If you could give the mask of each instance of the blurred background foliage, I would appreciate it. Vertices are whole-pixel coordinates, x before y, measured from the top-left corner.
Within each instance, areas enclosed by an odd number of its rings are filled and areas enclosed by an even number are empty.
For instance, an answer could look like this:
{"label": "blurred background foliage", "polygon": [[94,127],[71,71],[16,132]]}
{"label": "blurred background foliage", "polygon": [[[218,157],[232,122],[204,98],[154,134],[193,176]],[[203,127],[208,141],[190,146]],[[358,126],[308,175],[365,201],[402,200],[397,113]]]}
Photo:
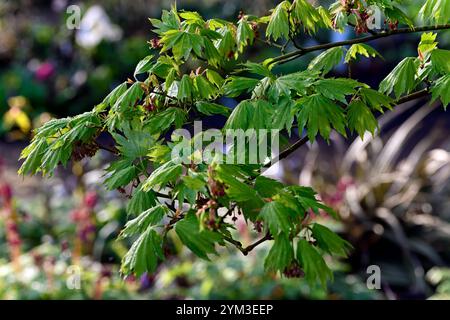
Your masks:
{"label": "blurred background foliage", "polygon": [[[187,298],[216,299],[399,299],[450,299],[450,143],[449,137],[450,119],[439,105],[429,105],[423,100],[404,104],[391,113],[380,115],[380,136],[343,140],[335,135],[329,145],[322,141],[302,148],[282,163],[278,171],[271,170],[270,174],[293,184],[310,185],[319,191],[324,201],[339,210],[342,221],[323,221],[340,233],[356,247],[348,261],[329,261],[335,272],[335,280],[327,290],[308,287],[303,279],[290,279],[264,273],[262,263],[267,248],[263,246],[246,258],[235,252],[225,252],[211,262],[201,261],[181,249],[174,238],[166,249],[167,259],[155,274],[122,280],[117,267],[129,244],[115,239],[127,219],[124,208],[127,199],[119,192],[105,192],[101,185],[103,167],[109,156],[99,152],[92,161],[72,164],[49,180],[16,177],[18,154],[36,127],[52,118],[77,114],[89,110],[120,82],[131,76],[137,62],[149,52],[149,42],[153,37],[147,17],[159,17],[162,9],[171,6],[169,1],[141,0],[79,1],[83,16],[81,30],[69,30],[66,25],[68,1],[0,0],[0,213],[0,299],[17,299],[91,298],[98,299],[183,299]],[[386,59],[365,59],[352,66],[353,77],[374,86],[406,55],[416,55],[418,36],[410,35],[376,41],[373,45]],[[219,17],[236,21],[240,10],[262,16],[278,1],[258,0],[177,0],[178,8],[198,11],[207,18]],[[305,36],[299,40],[307,45],[345,39],[354,35],[351,29],[341,34],[320,33],[314,39]],[[369,290],[366,285],[367,266],[378,264],[382,272],[382,290]],[[260,61],[277,52],[261,43],[248,50],[248,58]],[[282,66],[279,73],[304,68],[308,63],[308,57]],[[403,8],[414,18],[419,8],[415,1],[405,2]],[[450,32],[439,33],[440,47],[446,48],[450,42]],[[334,76],[347,76],[347,68],[337,67]],[[237,223],[237,231],[245,238],[246,230]],[[332,1],[311,1],[326,6]]]}

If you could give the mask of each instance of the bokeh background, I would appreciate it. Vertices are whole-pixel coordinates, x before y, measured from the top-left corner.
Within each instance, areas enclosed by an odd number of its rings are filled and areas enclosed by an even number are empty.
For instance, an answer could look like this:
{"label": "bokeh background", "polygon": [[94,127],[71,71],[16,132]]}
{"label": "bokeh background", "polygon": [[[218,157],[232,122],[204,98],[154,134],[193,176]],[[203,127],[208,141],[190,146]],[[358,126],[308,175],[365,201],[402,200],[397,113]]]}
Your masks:
{"label": "bokeh background", "polygon": [[[407,103],[380,117],[381,131],[376,137],[366,136],[364,140],[352,136],[347,140],[332,135],[330,145],[322,141],[304,146],[281,163],[279,170],[270,173],[289,183],[313,186],[325,202],[340,211],[342,219],[338,222],[318,217],[352,243],[355,249],[347,261],[327,260],[335,272],[335,281],[326,289],[309,287],[302,279],[289,279],[265,273],[262,262],[268,247],[262,246],[246,257],[232,250],[222,249],[220,256],[209,262],[199,260],[173,239],[165,250],[168,257],[155,274],[146,274],[138,279],[131,277],[124,279],[119,275],[119,264],[130,243],[114,240],[126,221],[126,198],[118,192],[106,192],[102,186],[102,170],[110,155],[100,152],[91,160],[71,164],[61,169],[50,179],[17,176],[20,151],[32,137],[32,129],[53,118],[69,116],[90,110],[114,87],[132,75],[136,63],[150,52],[148,41],[154,37],[147,17],[159,17],[162,9],[171,7],[169,1],[143,0],[68,1],[0,0],[0,299],[229,299],[450,299],[450,117],[439,104],[429,104],[426,99]],[[372,44],[386,59],[365,59],[352,66],[352,76],[375,87],[404,56],[417,56],[418,34],[381,39]],[[265,15],[278,2],[265,0],[207,0],[179,1],[178,8],[198,11],[207,18],[219,17],[236,21],[240,10],[257,15]],[[300,40],[307,45],[345,39],[355,35],[351,29],[342,34],[320,32],[314,39],[306,37]],[[82,29],[68,30],[66,8],[72,4],[79,5],[82,11]],[[366,285],[367,269],[372,264],[381,268],[381,290],[369,290]],[[247,54],[249,59],[259,61],[278,52],[257,43]],[[287,72],[304,68],[312,56],[286,64],[278,72]],[[417,14],[421,1],[411,1],[403,7],[414,18]],[[446,31],[438,36],[441,48],[449,48],[450,34]],[[245,240],[251,241],[250,231],[238,221],[237,230]],[[347,67],[337,66],[334,76],[347,76]],[[326,6],[331,1],[311,1]]]}

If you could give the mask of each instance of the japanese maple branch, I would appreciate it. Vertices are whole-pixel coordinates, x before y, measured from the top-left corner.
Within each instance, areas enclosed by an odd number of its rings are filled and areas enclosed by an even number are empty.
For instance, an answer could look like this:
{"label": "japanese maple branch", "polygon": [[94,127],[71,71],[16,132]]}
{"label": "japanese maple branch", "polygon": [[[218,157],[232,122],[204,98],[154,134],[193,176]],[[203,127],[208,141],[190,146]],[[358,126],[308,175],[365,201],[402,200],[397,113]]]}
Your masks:
{"label": "japanese maple branch", "polygon": [[226,236],[223,237],[226,241],[232,244],[246,256],[251,251],[264,242],[268,240],[272,240],[273,239],[270,233],[268,231],[264,237],[258,240],[252,244],[246,247],[243,247],[242,244],[238,241],[230,237]]}
{"label": "japanese maple branch", "polygon": [[426,31],[432,31],[450,29],[450,24],[443,24],[445,25],[428,26],[418,27],[413,29],[411,28],[401,28],[396,30],[386,31],[380,32],[376,34],[364,37],[353,39],[335,42],[312,46],[301,49],[296,50],[286,54],[278,56],[270,61],[269,65],[276,63],[280,64],[285,63],[294,59],[302,56],[307,53],[316,51],[321,50],[329,49],[335,47],[350,45],[367,42],[381,38],[389,37],[393,35],[413,33],[421,32]]}

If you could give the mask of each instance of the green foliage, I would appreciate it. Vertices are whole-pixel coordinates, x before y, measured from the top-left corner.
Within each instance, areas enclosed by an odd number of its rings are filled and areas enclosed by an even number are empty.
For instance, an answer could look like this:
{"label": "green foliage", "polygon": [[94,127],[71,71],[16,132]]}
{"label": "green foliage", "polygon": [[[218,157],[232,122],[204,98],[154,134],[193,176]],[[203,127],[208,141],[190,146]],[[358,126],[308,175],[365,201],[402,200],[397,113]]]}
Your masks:
{"label": "green foliage", "polygon": [[297,258],[301,263],[303,267],[305,272],[306,278],[311,284],[317,283],[318,280],[325,287],[327,280],[333,280],[333,275],[331,271],[326,264],[322,256],[315,247],[313,247],[307,240],[303,239],[299,241],[297,248]]}
{"label": "green foliage", "polygon": [[308,67],[309,70],[321,71],[325,74],[329,73],[335,65],[337,65],[341,62],[344,55],[344,51],[343,47],[335,47],[327,50],[322,53],[315,58],[311,61]]}
{"label": "green foliage", "polygon": [[450,15],[450,0],[426,0],[420,10],[419,15],[424,21],[428,21],[436,24],[448,23]]}
{"label": "green foliage", "polygon": [[380,84],[380,91],[384,93],[389,94],[394,91],[396,98],[400,97],[403,93],[409,93],[415,88],[417,84],[416,80],[417,68],[418,67],[416,58],[408,57],[401,61],[392,71]]}
{"label": "green foliage", "polygon": [[130,249],[124,257],[122,263],[121,272],[125,274],[133,273],[139,276],[148,271],[152,272],[156,269],[158,261],[164,259],[162,248],[162,237],[152,228],[147,228],[137,239],[133,244]]}
{"label": "green foliage", "polygon": [[219,233],[206,230],[202,230],[199,222],[197,218],[193,212],[189,212],[184,219],[177,223],[175,229],[178,236],[183,243],[198,256],[209,261],[208,254],[216,254],[215,245],[217,243],[223,243],[221,235]]}
{"label": "green foliage", "polygon": [[[119,85],[92,111],[75,117],[51,121],[37,129],[30,145],[23,150],[20,174],[52,174],[58,165],[93,156],[101,146],[97,140],[100,134],[107,133],[114,139],[115,147],[106,149],[114,153],[115,159],[106,170],[105,186],[109,189],[130,190],[127,212],[132,219],[126,225],[120,236],[136,239],[122,262],[122,272],[140,274],[153,271],[164,258],[162,247],[169,234],[176,234],[181,243],[204,260],[218,253],[217,246],[233,245],[246,255],[254,246],[245,247],[234,237],[233,216],[241,215],[247,224],[253,223],[266,235],[259,243],[271,240],[272,244],[264,264],[267,271],[289,275],[301,268],[311,285],[320,282],[323,286],[334,277],[322,256],[328,254],[345,257],[352,247],[329,229],[310,220],[310,212],[327,214],[338,219],[336,212],[318,200],[316,193],[310,188],[285,184],[262,175],[265,164],[217,164],[222,154],[217,155],[213,163],[197,162],[199,149],[188,155],[191,163],[181,163],[178,158],[171,158],[171,152],[177,145],[179,134],[171,134],[174,128],[190,128],[193,121],[212,115],[220,115],[227,118],[222,130],[277,129],[287,138],[295,125],[301,135],[305,130],[312,143],[320,136],[328,141],[333,129],[345,137],[349,130],[363,137],[366,132],[374,133],[378,127],[375,112],[382,112],[395,106],[396,102],[390,95],[408,100],[407,94],[418,88],[432,94],[432,100],[440,99],[445,107],[449,102],[449,51],[438,48],[435,33],[424,33],[418,47],[419,57],[406,57],[380,84],[378,91],[354,79],[326,77],[342,61],[355,63],[359,56],[372,57],[382,56],[359,38],[347,49],[339,44],[325,45],[327,49],[311,60],[307,69],[284,74],[279,73],[278,66],[294,59],[307,58],[306,52],[322,51],[324,46],[306,47],[269,58],[262,63],[245,60],[248,47],[253,46],[257,39],[282,50],[288,50],[287,41],[294,42],[300,32],[314,34],[320,27],[339,32],[356,22],[358,32],[363,30],[359,16],[345,8],[339,0],[328,9],[315,7],[305,0],[281,1],[266,18],[242,14],[236,23],[217,19],[206,20],[195,12],[171,10],[163,11],[161,19],[150,19],[158,38],[151,41],[154,51],[139,62],[134,71],[135,81],[130,80]],[[389,0],[367,1],[383,10],[389,21],[410,24],[410,19]],[[441,21],[446,9],[433,9],[446,1],[427,0],[422,10],[423,15],[431,16],[434,22]],[[221,104],[220,98],[235,98],[237,106],[232,110]],[[188,146],[195,145],[198,136],[189,141]],[[265,33],[257,30],[265,27]]]}
{"label": "green foliage", "polygon": [[352,247],[349,243],[341,238],[336,234],[325,226],[315,223],[312,228],[312,234],[321,249],[331,254],[334,254],[339,256],[346,257],[349,251]]}
{"label": "green foliage", "polygon": [[378,123],[376,119],[371,111],[364,102],[359,99],[354,99],[348,106],[347,111],[348,125],[351,131],[356,131],[361,138],[363,138],[366,131],[368,131],[375,135],[375,131],[378,127]]}
{"label": "green foliage", "polygon": [[348,63],[352,60],[356,60],[359,54],[360,55],[367,57],[367,58],[372,57],[378,57],[382,58],[381,54],[369,45],[362,43],[358,43],[360,44],[353,44],[348,50],[345,56],[345,62]]}
{"label": "green foliage", "polygon": [[285,39],[289,37],[289,25],[288,12],[290,4],[288,1],[283,1],[275,7],[270,17],[270,20],[267,27],[266,32],[267,37],[271,37],[275,40],[279,39],[280,37],[284,37]]}
{"label": "green foliage", "polygon": [[431,91],[432,93],[432,101],[436,100],[439,97],[445,109],[450,102],[450,76],[448,73],[447,75],[442,77],[437,80],[436,81]]}
{"label": "green foliage", "polygon": [[345,128],[345,117],[344,110],[327,97],[319,94],[316,94],[300,99],[297,103],[298,112],[299,128],[307,128],[309,140],[314,141],[317,134],[319,133],[323,138],[328,139],[332,128],[336,129],[340,133],[345,136],[346,135]]}

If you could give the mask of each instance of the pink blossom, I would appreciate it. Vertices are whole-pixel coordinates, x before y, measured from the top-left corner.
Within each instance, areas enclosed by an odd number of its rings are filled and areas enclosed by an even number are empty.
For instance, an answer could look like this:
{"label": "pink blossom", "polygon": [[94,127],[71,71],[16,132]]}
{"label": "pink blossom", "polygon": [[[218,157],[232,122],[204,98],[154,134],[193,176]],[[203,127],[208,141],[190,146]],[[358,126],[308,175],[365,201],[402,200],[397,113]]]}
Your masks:
{"label": "pink blossom", "polygon": [[35,73],[36,78],[40,81],[44,81],[48,79],[52,76],[55,71],[55,68],[52,63],[48,62],[45,62],[41,64],[40,65],[36,70]]}

